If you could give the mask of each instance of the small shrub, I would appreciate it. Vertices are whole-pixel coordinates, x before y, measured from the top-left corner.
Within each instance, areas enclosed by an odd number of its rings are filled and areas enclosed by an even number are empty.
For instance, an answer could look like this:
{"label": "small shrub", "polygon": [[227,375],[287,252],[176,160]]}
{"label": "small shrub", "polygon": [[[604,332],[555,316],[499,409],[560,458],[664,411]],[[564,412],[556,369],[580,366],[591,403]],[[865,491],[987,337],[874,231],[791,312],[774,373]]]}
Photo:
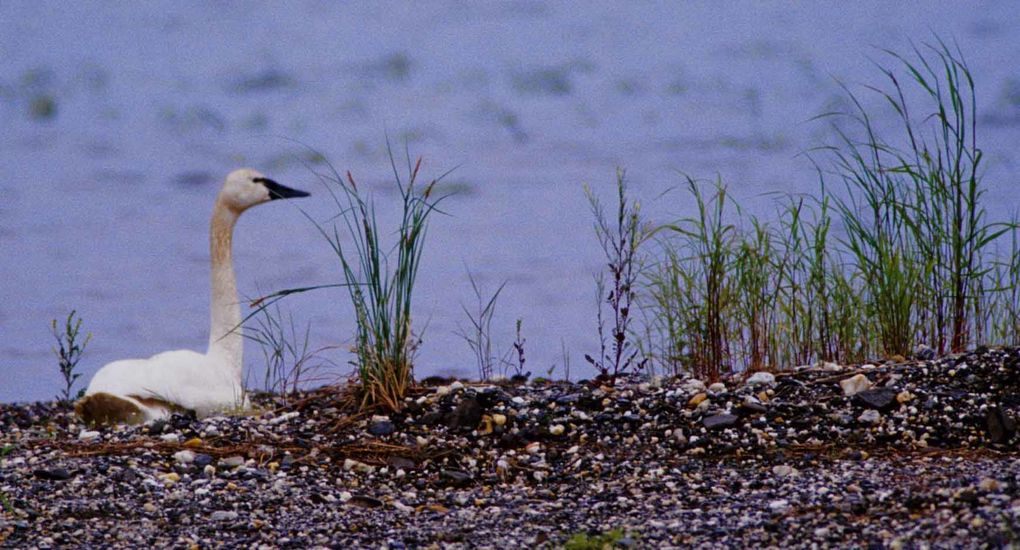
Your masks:
{"label": "small shrub", "polygon": [[92,337],[91,333],[86,334],[82,340],[80,332],[82,321],[80,317],[76,318],[76,311],[72,310],[67,317],[62,331],[58,331],[58,323],[55,318],[51,323],[51,331],[57,343],[53,350],[57,356],[59,369],[65,385],[57,397],[61,403],[68,404],[84,395],[84,389],[74,392],[74,385],[81,376],[81,373],[77,372],[77,366],[86,348]]}
{"label": "small shrub", "polygon": [[[630,341],[632,314],[637,291],[637,283],[640,271],[639,249],[648,234],[640,219],[640,205],[628,200],[624,171],[617,170],[617,206],[613,218],[608,216],[601,202],[588,186],[584,187],[595,221],[594,225],[596,236],[607,260],[608,286],[603,271],[596,275],[596,296],[598,303],[597,321],[600,350],[597,358],[586,354],[585,359],[597,369],[602,377],[614,378],[630,370],[639,370],[646,361],[637,359],[640,349]],[[609,328],[611,343],[607,343],[606,322],[603,312],[603,305],[607,305],[611,316]]]}
{"label": "small shrub", "polygon": [[515,325],[515,339],[507,353],[503,361],[506,367],[504,375],[512,367],[514,371],[513,377],[519,379],[526,379],[531,376],[531,371],[525,371],[526,358],[525,353],[525,344],[526,340],[522,334],[522,319],[517,319]]}

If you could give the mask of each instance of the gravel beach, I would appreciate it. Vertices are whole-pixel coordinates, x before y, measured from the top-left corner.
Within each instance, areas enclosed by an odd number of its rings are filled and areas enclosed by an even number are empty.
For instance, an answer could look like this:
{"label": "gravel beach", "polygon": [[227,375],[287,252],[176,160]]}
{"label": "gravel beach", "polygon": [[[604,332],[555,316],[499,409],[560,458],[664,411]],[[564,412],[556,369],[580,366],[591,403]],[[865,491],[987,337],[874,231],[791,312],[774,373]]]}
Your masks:
{"label": "gravel beach", "polygon": [[741,375],[710,385],[688,378],[635,378],[614,383],[533,381],[484,384],[428,379],[397,415],[353,415],[344,391],[325,387],[287,400],[263,395],[259,414],[198,419],[181,415],[146,426],[93,429],[82,425],[66,408],[54,403],[0,405],[0,546],[23,548],[241,547],[246,548],[491,548],[560,547],[609,533],[616,547],[999,548],[1020,545],[1020,448],[1015,427],[1020,408],[1020,349],[984,349],[944,358],[847,366],[824,363],[775,374]]}

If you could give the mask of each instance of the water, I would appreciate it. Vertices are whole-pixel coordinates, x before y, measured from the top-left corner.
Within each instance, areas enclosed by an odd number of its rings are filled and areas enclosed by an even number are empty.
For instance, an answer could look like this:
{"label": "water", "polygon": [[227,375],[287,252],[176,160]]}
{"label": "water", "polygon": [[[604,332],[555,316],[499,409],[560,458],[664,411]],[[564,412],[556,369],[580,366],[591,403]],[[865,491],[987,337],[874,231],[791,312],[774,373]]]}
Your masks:
{"label": "water", "polygon": [[[144,3],[0,2],[0,397],[0,402],[49,398],[59,387],[48,323],[76,308],[94,336],[81,366],[87,378],[107,361],[179,348],[204,349],[208,332],[207,228],[212,199],[229,169],[250,164],[284,183],[316,194],[299,204],[320,220],[331,215],[325,195],[303,163],[316,160],[292,139],[312,146],[373,189],[383,211],[396,199],[388,182],[385,136],[425,157],[427,175],[458,166],[446,189],[458,191],[433,223],[417,294],[417,326],[427,326],[417,373],[471,375],[476,371],[468,347],[455,332],[467,322],[460,305],[473,303],[466,268],[489,290],[508,280],[492,327],[501,350],[511,345],[514,319],[522,318],[529,370],[537,374],[564,363],[560,347],[570,350],[573,377],[591,374],[582,357],[596,349],[593,274],[602,264],[581,185],[587,181],[608,198],[617,165],[627,168],[634,192],[656,220],[690,213],[681,194],[660,194],[680,181],[677,170],[705,177],[721,176],[752,208],[769,209],[763,193],[808,191],[816,185],[814,171],[800,153],[827,139],[826,125],[808,120],[839,103],[837,76],[848,83],[876,82],[877,46],[905,50],[909,39],[924,41],[932,31],[959,41],[977,78],[991,203],[1010,209],[1020,110],[1020,14],[1013,3],[814,3],[800,7],[731,3],[500,2],[367,3],[341,7],[332,2],[154,2]],[[336,281],[340,274],[329,249],[292,203],[264,205],[246,214],[237,228],[235,258],[242,294]],[[313,346],[349,345],[353,322],[342,292],[326,291],[285,304],[299,324],[312,323]],[[256,371],[262,363],[258,347],[248,343],[246,359]],[[346,350],[329,354],[345,373]]]}

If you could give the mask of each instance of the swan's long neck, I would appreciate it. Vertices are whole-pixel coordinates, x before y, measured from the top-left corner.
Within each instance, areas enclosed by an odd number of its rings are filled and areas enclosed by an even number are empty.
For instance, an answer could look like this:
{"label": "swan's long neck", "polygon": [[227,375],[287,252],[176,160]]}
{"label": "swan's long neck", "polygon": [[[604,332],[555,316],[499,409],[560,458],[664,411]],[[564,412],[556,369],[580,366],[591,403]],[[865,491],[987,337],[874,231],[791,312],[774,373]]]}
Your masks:
{"label": "swan's long neck", "polygon": [[210,340],[208,354],[219,356],[228,363],[239,384],[241,380],[243,353],[243,338],[241,325],[241,307],[238,299],[235,276],[232,260],[232,234],[239,214],[217,199],[213,212],[210,231],[211,277],[211,321]]}

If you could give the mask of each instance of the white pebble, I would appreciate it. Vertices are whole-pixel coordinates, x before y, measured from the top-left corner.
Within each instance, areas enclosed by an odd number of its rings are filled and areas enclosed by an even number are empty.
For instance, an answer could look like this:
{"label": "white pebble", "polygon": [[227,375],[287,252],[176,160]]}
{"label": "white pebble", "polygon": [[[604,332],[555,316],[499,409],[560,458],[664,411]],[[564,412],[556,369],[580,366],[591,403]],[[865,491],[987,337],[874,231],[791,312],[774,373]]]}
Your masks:
{"label": "white pebble", "polygon": [[191,451],[187,450],[183,450],[174,454],[173,456],[176,461],[181,464],[188,464],[192,463],[195,459],[195,454]]}
{"label": "white pebble", "polygon": [[840,381],[840,385],[845,396],[852,396],[860,392],[871,388],[872,384],[868,378],[862,374],[858,374],[854,376]]}
{"label": "white pebble", "polygon": [[772,373],[761,371],[763,372],[757,372],[748,378],[746,382],[748,386],[763,385],[769,385],[775,383],[775,377]]}
{"label": "white pebble", "polygon": [[863,412],[857,419],[859,422],[865,423],[876,424],[881,421],[881,414],[876,410],[870,409]]}

